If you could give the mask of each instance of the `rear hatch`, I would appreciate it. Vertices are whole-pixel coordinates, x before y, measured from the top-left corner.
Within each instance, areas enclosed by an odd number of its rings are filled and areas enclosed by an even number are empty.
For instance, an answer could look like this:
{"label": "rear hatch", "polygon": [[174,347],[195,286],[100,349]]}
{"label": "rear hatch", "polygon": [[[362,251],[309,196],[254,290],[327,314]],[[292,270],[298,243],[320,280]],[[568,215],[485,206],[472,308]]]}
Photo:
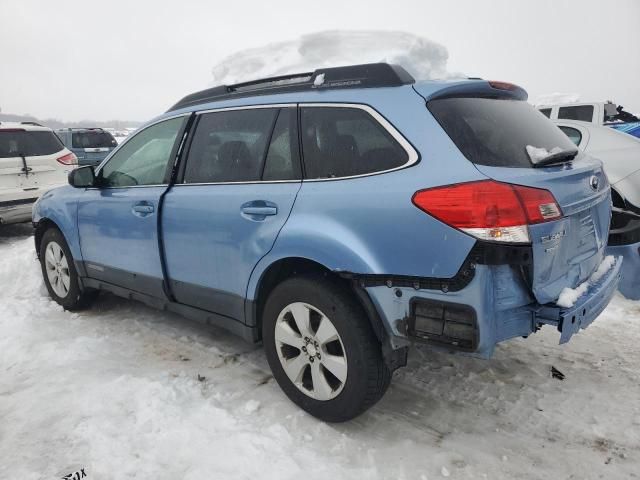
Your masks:
{"label": "rear hatch", "polygon": [[580,153],[565,135],[549,120],[522,99],[502,98],[496,88],[490,95],[450,97],[428,100],[428,108],[460,150],[484,175],[499,182],[545,190],[552,194],[560,210],[552,213],[548,222],[542,205],[536,206],[545,219],[528,226],[529,240],[532,246],[533,263],[530,275],[532,293],[540,304],[554,302],[565,287],[574,288],[589,277],[602,261],[607,240],[611,210],[610,189],[600,161]]}
{"label": "rear hatch", "polygon": [[43,187],[55,186],[64,184],[66,180],[66,173],[64,165],[69,164],[67,170],[74,167],[75,157],[69,157],[70,153],[51,130],[45,129],[39,130],[16,128],[0,129],[0,188],[17,192],[19,197],[39,195],[37,193],[27,194],[27,192],[34,192]]}
{"label": "rear hatch", "polygon": [[81,165],[97,165],[117,146],[117,142],[110,132],[100,129],[87,129],[79,131],[73,131],[72,135],[72,149],[78,158]]}

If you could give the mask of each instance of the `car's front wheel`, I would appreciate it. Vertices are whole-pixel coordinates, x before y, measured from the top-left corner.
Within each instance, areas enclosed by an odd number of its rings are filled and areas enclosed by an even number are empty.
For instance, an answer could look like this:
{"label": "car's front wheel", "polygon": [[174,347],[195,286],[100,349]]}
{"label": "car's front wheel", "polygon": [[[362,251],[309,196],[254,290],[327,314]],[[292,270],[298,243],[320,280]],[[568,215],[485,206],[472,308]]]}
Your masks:
{"label": "car's front wheel", "polygon": [[88,307],[96,295],[96,291],[83,291],[80,286],[79,279],[70,250],[62,233],[56,228],[49,228],[44,234],[41,241],[39,255],[44,282],[51,297],[66,310],[77,310]]}
{"label": "car's front wheel", "polygon": [[319,275],[294,278],[287,280],[276,287],[269,297],[265,306],[263,320],[263,340],[268,361],[277,382],[290,399],[309,413],[325,421],[336,422],[350,420],[363,412],[381,398],[389,385],[391,374],[382,358],[380,345],[362,309],[343,288],[325,277]]}

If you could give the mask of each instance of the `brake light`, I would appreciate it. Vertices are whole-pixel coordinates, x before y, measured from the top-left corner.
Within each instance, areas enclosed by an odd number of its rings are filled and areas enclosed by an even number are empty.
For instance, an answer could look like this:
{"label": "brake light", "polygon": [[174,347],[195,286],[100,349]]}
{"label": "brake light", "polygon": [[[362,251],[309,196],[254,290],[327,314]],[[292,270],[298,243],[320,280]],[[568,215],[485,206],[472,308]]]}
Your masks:
{"label": "brake light", "polygon": [[450,226],[457,228],[477,238],[484,240],[517,243],[530,243],[527,225],[550,221],[561,217],[561,210],[552,194],[547,190],[504,183],[488,180],[432,188],[419,191],[414,194],[412,201],[418,208]]}
{"label": "brake light", "polygon": [[493,80],[488,82],[491,87],[497,89],[504,90],[508,90],[510,91],[515,90],[519,87],[516,85],[508,82],[500,81],[493,81]]}
{"label": "brake light", "polygon": [[64,165],[76,165],[78,164],[78,160],[75,154],[71,153],[69,153],[65,155],[56,159],[58,162]]}

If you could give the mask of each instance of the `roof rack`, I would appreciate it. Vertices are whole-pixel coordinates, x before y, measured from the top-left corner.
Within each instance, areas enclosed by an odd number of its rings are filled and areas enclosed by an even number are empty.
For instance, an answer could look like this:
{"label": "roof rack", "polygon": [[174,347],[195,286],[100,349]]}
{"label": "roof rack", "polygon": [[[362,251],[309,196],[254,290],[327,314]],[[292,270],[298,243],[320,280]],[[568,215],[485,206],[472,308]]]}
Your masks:
{"label": "roof rack", "polygon": [[23,121],[19,124],[26,125],[37,126],[41,127],[44,126],[36,122],[32,121]]}
{"label": "roof rack", "polygon": [[269,94],[319,89],[340,88],[357,88],[390,87],[400,86],[415,83],[415,80],[402,66],[384,63],[373,63],[340,67],[317,69],[313,72],[301,73],[272,77],[231,85],[224,85],[211,88],[188,95],[171,107],[168,112],[195,105],[226,99]]}

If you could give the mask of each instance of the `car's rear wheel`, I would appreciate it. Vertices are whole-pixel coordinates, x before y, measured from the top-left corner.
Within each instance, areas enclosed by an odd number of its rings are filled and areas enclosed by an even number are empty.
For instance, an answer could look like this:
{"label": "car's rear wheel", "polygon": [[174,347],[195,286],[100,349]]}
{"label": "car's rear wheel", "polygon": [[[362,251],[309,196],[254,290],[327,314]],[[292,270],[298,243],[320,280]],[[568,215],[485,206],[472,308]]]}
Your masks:
{"label": "car's rear wheel", "polygon": [[325,277],[317,275],[289,279],[277,286],[270,295],[265,306],[263,320],[263,340],[268,361],[275,377],[280,386],[291,400],[309,413],[325,421],[336,422],[350,420],[363,412],[381,398],[389,385],[391,374],[382,358],[380,345],[372,330],[369,322],[361,308],[346,291]]}
{"label": "car's rear wheel", "polygon": [[85,291],[81,290],[79,279],[69,247],[61,232],[56,228],[49,228],[43,235],[41,242],[39,255],[44,282],[51,297],[66,310],[77,310],[88,307],[98,293],[92,290]]}

